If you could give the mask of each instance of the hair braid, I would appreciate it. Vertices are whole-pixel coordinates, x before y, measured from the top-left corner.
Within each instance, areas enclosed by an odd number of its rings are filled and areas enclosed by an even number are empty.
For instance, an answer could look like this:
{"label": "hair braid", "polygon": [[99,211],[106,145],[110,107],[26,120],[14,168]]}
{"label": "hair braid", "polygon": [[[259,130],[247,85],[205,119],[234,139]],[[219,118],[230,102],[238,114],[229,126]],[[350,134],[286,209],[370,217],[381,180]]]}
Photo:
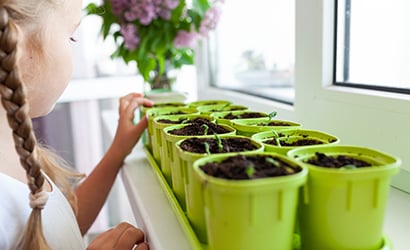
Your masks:
{"label": "hair braid", "polygon": [[[30,191],[33,195],[41,191],[45,180],[35,154],[36,140],[32,127],[31,119],[28,113],[28,105],[25,94],[24,87],[21,81],[21,77],[17,65],[17,40],[18,34],[16,26],[9,18],[8,12],[5,7],[0,7],[0,91],[2,104],[7,113],[7,117],[9,125],[13,132],[13,136],[16,150],[20,158],[20,162],[26,172]],[[49,249],[43,235],[41,220],[41,208],[33,208],[32,212],[27,223],[21,242],[19,242],[19,249],[30,249],[37,250]]]}

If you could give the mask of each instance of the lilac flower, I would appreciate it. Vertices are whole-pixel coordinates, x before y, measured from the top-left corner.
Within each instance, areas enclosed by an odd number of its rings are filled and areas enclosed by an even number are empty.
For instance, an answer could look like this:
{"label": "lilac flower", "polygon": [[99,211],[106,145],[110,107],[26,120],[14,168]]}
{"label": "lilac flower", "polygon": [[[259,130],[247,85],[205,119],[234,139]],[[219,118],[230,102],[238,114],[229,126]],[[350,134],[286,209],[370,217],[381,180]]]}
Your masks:
{"label": "lilac flower", "polygon": [[112,11],[114,15],[118,17],[122,15],[122,14],[129,6],[129,1],[127,0],[110,0],[111,5],[112,7]]}
{"label": "lilac flower", "polygon": [[178,31],[177,35],[174,40],[174,44],[175,48],[190,48],[194,49],[196,47],[196,43],[198,39],[198,33],[197,33],[194,31],[186,32],[188,31],[181,30],[179,31]]}
{"label": "lilac flower", "polygon": [[177,7],[179,5],[180,1],[181,0],[153,0],[156,6],[156,12],[161,19],[169,20],[171,16],[171,11]]}
{"label": "lilac flower", "polygon": [[217,4],[208,9],[208,10],[205,14],[204,18],[201,23],[200,25],[199,32],[201,34],[204,36],[206,36],[209,32],[210,31],[215,29],[219,21],[220,17],[222,13],[221,7]]}
{"label": "lilac flower", "polygon": [[126,24],[121,26],[120,32],[124,39],[124,44],[126,48],[130,50],[134,50],[139,45],[140,39],[138,35],[138,30],[136,26],[132,24]]}

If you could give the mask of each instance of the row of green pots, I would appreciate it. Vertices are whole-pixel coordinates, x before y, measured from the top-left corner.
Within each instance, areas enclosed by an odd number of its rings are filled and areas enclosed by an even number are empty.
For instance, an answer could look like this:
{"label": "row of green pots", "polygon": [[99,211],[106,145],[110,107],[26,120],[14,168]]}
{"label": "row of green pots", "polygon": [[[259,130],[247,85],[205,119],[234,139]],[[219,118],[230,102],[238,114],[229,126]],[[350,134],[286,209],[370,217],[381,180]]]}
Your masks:
{"label": "row of green pots", "polygon": [[[272,120],[267,114],[261,113],[262,118],[250,119],[223,119],[225,112],[201,113],[198,101],[198,106],[192,105],[183,108],[193,109],[192,117],[202,116],[232,129],[230,133],[220,136],[224,138],[237,134],[250,139],[259,146],[254,151],[240,154],[265,154],[282,159],[292,164],[301,166],[303,171],[292,176],[235,181],[218,178],[207,175],[200,168],[205,162],[214,161],[218,162],[232,154],[199,154],[184,152],[179,146],[187,137],[170,135],[168,131],[185,125],[164,125],[156,122],[161,116],[157,114],[152,115],[153,129],[151,133],[156,135],[151,138],[154,144],[156,160],[173,190],[181,206],[186,212],[189,220],[200,241],[209,245],[209,249],[292,249],[294,240],[295,224],[299,225],[296,230],[301,239],[303,249],[381,249],[389,243],[388,238],[384,237],[382,232],[385,208],[391,176],[399,171],[400,159],[375,150],[362,147],[336,145],[340,142],[337,137],[319,131],[302,129],[300,124],[294,122],[275,120],[287,124],[270,126],[266,124]],[[333,155],[346,154],[358,159],[364,159],[372,163],[372,167],[357,169],[331,169],[315,166],[305,162],[307,158],[314,157],[317,152]],[[307,137],[316,139],[322,142],[322,146],[286,146],[288,142]],[[264,142],[276,139],[276,146]],[[180,119],[168,115],[164,118]],[[244,111],[229,111],[238,114]],[[251,187],[261,191],[260,195]],[[274,186],[268,188],[267,182]],[[258,189],[259,184],[266,187]]]}

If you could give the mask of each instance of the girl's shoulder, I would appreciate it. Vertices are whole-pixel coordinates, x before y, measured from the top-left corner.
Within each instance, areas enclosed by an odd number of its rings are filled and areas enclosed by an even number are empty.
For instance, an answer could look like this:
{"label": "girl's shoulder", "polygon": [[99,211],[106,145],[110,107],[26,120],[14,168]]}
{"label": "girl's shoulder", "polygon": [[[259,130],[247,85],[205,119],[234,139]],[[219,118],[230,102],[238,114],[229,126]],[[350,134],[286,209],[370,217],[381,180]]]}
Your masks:
{"label": "girl's shoulder", "polygon": [[[0,173],[0,204],[0,249],[13,249],[13,245],[17,240],[20,235],[31,212],[29,204],[29,189],[27,185],[7,175]],[[60,249],[62,245],[67,249],[84,249],[84,243],[74,214],[67,200],[55,184],[47,177],[52,186],[52,192],[49,192],[49,198],[45,208],[42,211],[42,220],[44,233],[50,246],[55,246],[51,249]]]}
{"label": "girl's shoulder", "polygon": [[11,249],[17,240],[24,226],[31,211],[31,209],[28,204],[28,187],[23,183],[7,175],[0,173],[0,200],[2,201],[0,205],[0,249]]}

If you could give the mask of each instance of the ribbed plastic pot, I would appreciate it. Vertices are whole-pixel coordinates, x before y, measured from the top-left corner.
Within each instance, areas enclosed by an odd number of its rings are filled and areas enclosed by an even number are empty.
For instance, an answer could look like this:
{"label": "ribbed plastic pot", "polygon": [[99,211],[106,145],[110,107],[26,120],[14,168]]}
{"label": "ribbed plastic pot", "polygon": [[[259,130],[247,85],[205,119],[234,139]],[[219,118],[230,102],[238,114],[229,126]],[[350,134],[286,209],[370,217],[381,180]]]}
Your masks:
{"label": "ribbed plastic pot", "polygon": [[194,108],[182,107],[159,107],[157,108],[152,108],[146,111],[146,115],[148,120],[147,133],[147,140],[146,145],[151,151],[152,153],[153,131],[153,119],[157,116],[170,115],[174,115],[179,113],[188,114],[199,114],[198,110]]}
{"label": "ribbed plastic pot", "polygon": [[201,100],[190,102],[187,105],[192,108],[197,108],[201,106],[216,105],[220,105],[229,104],[232,102],[225,100],[216,100],[208,99],[206,100]]}
{"label": "ribbed plastic pot", "polygon": [[[171,176],[172,188],[181,207],[186,212],[185,195],[185,191],[183,175],[181,166],[179,162],[179,158],[177,156],[176,142],[180,140],[185,138],[192,137],[192,135],[182,136],[184,135],[173,135],[170,131],[184,127],[190,124],[183,124],[181,125],[176,125],[167,127],[163,129],[165,136],[165,142],[163,145],[163,157],[164,157],[162,161],[163,165],[167,165],[166,168],[169,166]],[[235,135],[237,130],[227,125],[220,125],[228,130],[229,132],[219,135]],[[208,134],[203,136],[209,136]]]}
{"label": "ribbed plastic pot", "polygon": [[[207,244],[207,237],[205,220],[205,216],[203,208],[203,198],[201,190],[201,183],[199,179],[194,173],[193,167],[193,163],[197,160],[210,155],[207,154],[195,153],[184,150],[179,146],[187,139],[182,139],[176,143],[177,151],[182,172],[184,183],[186,199],[186,206],[187,216],[199,240],[203,243]],[[223,135],[219,137],[222,139],[233,138],[248,138],[252,143],[255,147],[254,151],[260,152],[263,151],[263,144],[250,138],[242,136],[234,135]],[[216,155],[222,153],[211,153],[211,155]],[[213,138],[214,136],[209,137]]]}
{"label": "ribbed plastic pot", "polygon": [[[241,115],[248,114],[255,114],[259,116],[260,116],[260,118],[269,116],[269,114],[261,112],[248,110],[240,110],[236,111],[227,111],[215,112],[211,114],[210,115],[210,116],[215,118],[217,123],[220,124],[226,124],[232,126],[232,120],[239,119],[252,119],[257,118],[259,117],[245,118],[241,118]],[[225,117],[230,114],[235,117],[239,117],[230,119],[226,118]]]}
{"label": "ribbed plastic pot", "polygon": [[168,165],[170,164],[162,163],[161,159],[166,159],[166,157],[161,156],[163,153],[163,145],[165,142],[165,135],[163,129],[167,127],[177,125],[160,121],[163,120],[178,121],[182,119],[192,120],[196,118],[201,118],[206,119],[210,121],[215,121],[215,119],[209,116],[196,113],[192,114],[158,116],[153,119],[153,127],[152,146],[152,150],[153,156],[160,168],[169,183],[172,183],[170,170]]}
{"label": "ribbed plastic pot", "polygon": [[[327,249],[358,249],[373,250],[380,249],[383,244],[383,224],[391,177],[398,172],[401,162],[398,158],[373,149],[359,146],[335,145],[324,146],[316,146],[294,149],[288,152],[288,156],[296,159],[309,169],[308,180],[304,188],[299,205],[299,220],[302,249],[306,250]],[[351,169],[341,168],[329,168],[317,166],[307,163],[306,160],[315,157],[316,151],[331,156],[343,155],[368,162],[373,166]]]}
{"label": "ribbed plastic pot", "polygon": [[227,103],[229,104],[210,105],[196,107],[201,114],[210,115],[213,113],[217,112],[230,111],[238,111],[243,110],[241,111],[248,110],[248,107],[246,106],[233,104]]}
{"label": "ribbed plastic pot", "polygon": [[[267,118],[244,119],[232,120],[232,126],[237,130],[237,134],[242,135],[249,137],[257,133],[267,131],[276,130],[277,132],[285,130],[298,128],[302,126],[301,124],[292,121],[280,120],[272,119],[271,121],[268,116]],[[281,125],[267,125],[271,122],[275,122]]]}
{"label": "ribbed plastic pot", "polygon": [[291,129],[289,130],[284,130],[278,133],[280,143],[284,144],[285,143],[290,144],[296,141],[301,140],[312,140],[317,141],[323,144],[308,145],[296,146],[280,146],[269,143],[266,142],[270,140],[275,140],[275,135],[273,131],[269,131],[261,132],[257,133],[252,136],[253,139],[259,141],[265,145],[265,151],[270,152],[277,152],[286,155],[288,151],[297,148],[314,146],[319,145],[325,146],[326,145],[337,144],[341,141],[339,138],[333,135],[320,131],[316,130],[300,129]]}
{"label": "ribbed plastic pot", "polygon": [[[228,180],[209,176],[199,168],[207,162],[219,162],[234,154],[223,154],[204,157],[194,162],[194,170],[200,179],[204,199],[209,249],[216,250],[232,250],[267,249],[288,250],[293,249],[292,243],[299,191],[300,187],[306,182],[307,168],[302,166],[302,171],[292,175],[248,180]],[[277,157],[293,166],[302,164],[286,156],[270,152],[248,152],[240,154],[253,155],[268,155]]]}
{"label": "ribbed plastic pot", "polygon": [[[174,107],[188,107],[186,103],[180,102],[156,102],[152,107],[148,107],[140,106],[139,109],[139,117],[140,119],[145,116],[147,111],[154,108]],[[144,145],[148,144],[148,132],[147,130],[142,134],[141,139]]]}

